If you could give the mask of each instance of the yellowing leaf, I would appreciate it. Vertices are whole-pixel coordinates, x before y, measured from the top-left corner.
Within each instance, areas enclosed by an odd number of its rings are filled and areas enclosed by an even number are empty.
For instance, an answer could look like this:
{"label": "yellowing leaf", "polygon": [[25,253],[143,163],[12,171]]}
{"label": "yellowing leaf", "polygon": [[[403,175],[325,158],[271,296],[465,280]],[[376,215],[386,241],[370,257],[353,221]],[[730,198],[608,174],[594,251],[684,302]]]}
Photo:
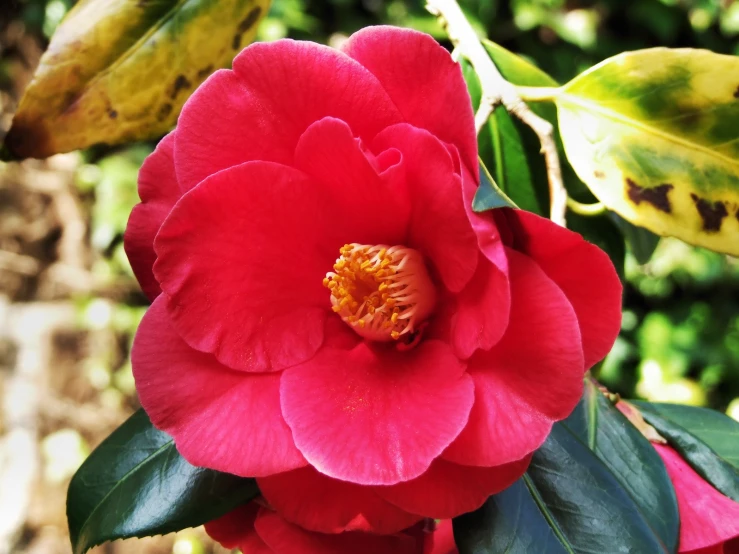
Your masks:
{"label": "yellowing leaf", "polygon": [[43,157],[100,143],[114,144],[155,137],[165,133],[174,125],[182,105],[196,87],[217,68],[229,65],[235,55],[254,38],[258,23],[269,7],[270,0],[80,0],[57,29],[31,83],[22,98],[6,140],[6,148],[16,157]]}
{"label": "yellowing leaf", "polygon": [[559,90],[556,97],[561,135],[567,156],[578,175],[604,204],[628,220],[661,235],[675,236],[687,242],[739,256],[739,58],[700,50],[655,48],[621,54],[605,61],[579,76]]}

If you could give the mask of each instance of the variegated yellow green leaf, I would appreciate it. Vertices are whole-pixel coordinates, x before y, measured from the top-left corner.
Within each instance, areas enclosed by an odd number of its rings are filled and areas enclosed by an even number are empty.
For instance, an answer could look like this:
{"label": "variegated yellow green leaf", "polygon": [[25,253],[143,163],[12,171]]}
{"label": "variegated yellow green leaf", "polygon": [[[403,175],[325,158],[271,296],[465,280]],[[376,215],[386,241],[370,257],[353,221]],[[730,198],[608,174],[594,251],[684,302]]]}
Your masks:
{"label": "variegated yellow green leaf", "polygon": [[739,256],[739,57],[721,55],[702,50],[655,48],[621,54],[597,65],[558,90],[556,96],[561,134],[567,156],[578,175],[604,204],[630,221],[662,235],[676,236],[687,242]]}
{"label": "variegated yellow green leaf", "polygon": [[43,157],[100,143],[114,144],[149,138],[163,134],[173,126],[183,104],[193,90],[217,68],[229,65],[235,54],[254,38],[258,22],[269,8],[270,0],[80,0],[57,29],[31,83],[22,98],[6,141],[6,147],[15,157]]}

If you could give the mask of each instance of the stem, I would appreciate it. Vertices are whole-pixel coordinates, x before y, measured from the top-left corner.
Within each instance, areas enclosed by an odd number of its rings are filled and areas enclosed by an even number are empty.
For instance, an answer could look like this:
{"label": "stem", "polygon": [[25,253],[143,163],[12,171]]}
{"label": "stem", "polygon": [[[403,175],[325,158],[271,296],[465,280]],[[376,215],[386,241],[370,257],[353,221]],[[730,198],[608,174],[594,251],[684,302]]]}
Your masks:
{"label": "stem", "polygon": [[560,89],[555,87],[541,87],[517,86],[515,88],[521,99],[525,101],[535,102],[548,101],[554,101],[560,93]]}
{"label": "stem", "polygon": [[563,184],[560,163],[553,132],[552,124],[532,112],[522,99],[514,85],[504,79],[489,56],[455,0],[427,0],[427,10],[437,16],[445,25],[450,39],[455,46],[455,50],[469,61],[475,70],[480,81],[482,92],[481,102],[475,117],[475,125],[478,133],[488,120],[495,106],[502,103],[508,112],[513,114],[534,131],[539,138],[546,165],[550,192],[550,219],[560,225],[565,226],[565,215],[567,204],[567,193]]}
{"label": "stem", "polygon": [[584,204],[577,201],[570,197],[568,197],[566,203],[568,208],[575,213],[585,216],[596,216],[604,213],[607,209],[605,205],[601,202],[590,204]]}

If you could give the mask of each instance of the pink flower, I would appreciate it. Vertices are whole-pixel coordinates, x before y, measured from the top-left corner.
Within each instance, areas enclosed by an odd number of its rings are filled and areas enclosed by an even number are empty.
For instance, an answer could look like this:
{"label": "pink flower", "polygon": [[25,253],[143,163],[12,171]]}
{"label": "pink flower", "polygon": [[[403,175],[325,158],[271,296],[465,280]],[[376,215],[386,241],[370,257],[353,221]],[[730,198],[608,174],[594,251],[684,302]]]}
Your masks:
{"label": "pink flower", "polygon": [[739,504],[723,495],[696,473],[680,455],[669,446],[653,443],[664,463],[675,490],[680,518],[679,554],[739,554]]}
{"label": "pink flower", "polygon": [[233,549],[239,548],[245,554],[448,554],[458,554],[453,537],[451,521],[445,520],[438,524],[429,521],[390,535],[377,535],[364,532],[354,531],[337,534],[326,534],[309,531],[290,523],[271,510],[253,502],[205,525],[208,534],[226,548]]}
{"label": "pink flower", "polygon": [[607,256],[578,235],[530,213],[505,208],[479,215],[469,209],[479,179],[473,112],[459,66],[430,36],[408,30],[377,26],[356,33],[341,50],[287,40],[250,46],[235,59],[232,71],[218,71],[195,92],[182,111],[176,130],[163,139],[141,169],[139,187],[142,203],[135,208],[126,231],[126,249],[141,286],[153,300],[136,337],[132,357],[139,398],[154,424],[172,435],[181,454],[193,464],[256,478],[267,501],[287,520],[314,531],[332,533],[355,529],[394,534],[424,517],[448,518],[474,509],[520,476],[556,421],[567,417],[581,396],[583,372],[608,352],[620,327],[620,282]]}

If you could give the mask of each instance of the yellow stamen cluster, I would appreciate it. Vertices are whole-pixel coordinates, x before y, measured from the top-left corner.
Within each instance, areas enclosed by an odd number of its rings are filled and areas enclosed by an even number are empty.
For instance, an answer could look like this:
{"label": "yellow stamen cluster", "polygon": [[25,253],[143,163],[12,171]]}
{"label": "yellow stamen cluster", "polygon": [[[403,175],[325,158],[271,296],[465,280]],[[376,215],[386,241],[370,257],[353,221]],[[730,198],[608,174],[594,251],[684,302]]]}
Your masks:
{"label": "yellow stamen cluster", "polygon": [[421,254],[412,249],[401,246],[363,245],[354,243],[344,245],[340,250],[340,255],[333,267],[334,271],[328,273],[322,284],[330,290],[333,310],[360,335],[372,340],[396,340],[405,334],[412,333],[433,309],[435,302],[435,290],[426,270]]}

